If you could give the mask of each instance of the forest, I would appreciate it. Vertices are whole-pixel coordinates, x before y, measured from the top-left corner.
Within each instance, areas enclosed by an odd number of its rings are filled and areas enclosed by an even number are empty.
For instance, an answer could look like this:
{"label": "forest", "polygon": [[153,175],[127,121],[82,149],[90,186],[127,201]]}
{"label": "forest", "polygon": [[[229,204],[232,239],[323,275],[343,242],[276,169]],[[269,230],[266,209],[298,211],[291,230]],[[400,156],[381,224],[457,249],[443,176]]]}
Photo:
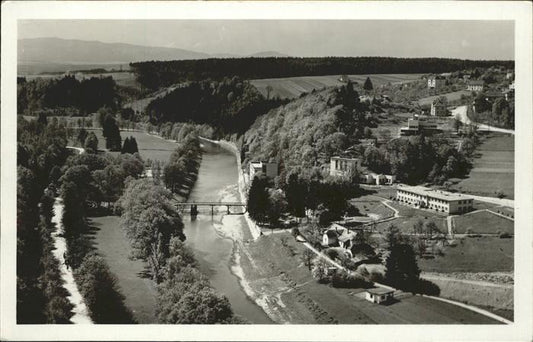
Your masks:
{"label": "forest", "polygon": [[218,82],[207,80],[196,82],[191,82],[183,87],[179,87],[165,96],[154,100],[147,106],[146,114],[152,124],[158,124],[166,122],[193,122],[199,124],[208,124],[225,133],[244,133],[257,117],[287,101],[276,99],[265,99],[255,87],[237,77],[225,78]]}
{"label": "forest", "polygon": [[93,77],[81,80],[77,80],[74,76],[66,76],[61,78],[53,79],[45,79],[39,78],[29,81],[24,78],[19,78],[17,82],[17,114],[33,115],[39,111],[45,111],[50,112],[54,115],[84,116],[87,114],[92,113],[105,106],[114,109],[118,108],[120,103],[118,89],[112,77]]}
{"label": "forest", "polygon": [[195,81],[207,79],[221,80],[228,75],[234,75],[244,79],[278,78],[285,77],[354,74],[416,73],[435,73],[450,72],[478,67],[501,66],[511,69],[514,65],[514,61],[482,61],[438,58],[402,58],[380,57],[324,57],[318,58],[270,57],[268,58],[236,58],[168,61],[153,61],[130,63],[130,67],[141,86],[153,90],[180,82],[187,81]]}

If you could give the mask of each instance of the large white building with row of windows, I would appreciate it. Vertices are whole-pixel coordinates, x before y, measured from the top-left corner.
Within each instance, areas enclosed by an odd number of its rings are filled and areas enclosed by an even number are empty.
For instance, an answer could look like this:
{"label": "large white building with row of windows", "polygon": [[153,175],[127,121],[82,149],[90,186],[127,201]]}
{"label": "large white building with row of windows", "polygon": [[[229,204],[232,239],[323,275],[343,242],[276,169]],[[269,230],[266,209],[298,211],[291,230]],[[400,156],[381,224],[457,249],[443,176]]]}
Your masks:
{"label": "large white building with row of windows", "polygon": [[401,202],[419,208],[423,208],[430,209],[451,214],[455,214],[464,213],[472,210],[473,206],[473,198],[468,196],[435,190],[421,186],[402,186],[397,189],[396,199]]}

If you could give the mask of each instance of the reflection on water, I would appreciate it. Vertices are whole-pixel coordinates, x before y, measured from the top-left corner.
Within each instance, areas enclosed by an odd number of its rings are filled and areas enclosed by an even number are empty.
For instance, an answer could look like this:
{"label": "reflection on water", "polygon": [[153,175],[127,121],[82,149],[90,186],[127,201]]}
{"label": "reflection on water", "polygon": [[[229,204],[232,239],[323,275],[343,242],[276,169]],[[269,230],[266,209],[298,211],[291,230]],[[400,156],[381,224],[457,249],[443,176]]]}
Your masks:
{"label": "reflection on water", "polygon": [[[223,215],[227,209],[223,207],[215,210],[215,215],[211,217],[211,208],[198,206],[199,215],[193,220],[189,214],[184,214],[185,234],[187,238],[186,243],[193,248],[199,262],[201,271],[208,276],[213,287],[228,298],[235,313],[254,323],[272,323],[264,311],[246,296],[239,284],[238,278],[231,272],[230,267],[232,263],[234,243],[231,237],[238,239],[251,239],[250,233],[243,217],[236,215]],[[197,181],[190,196],[189,201],[239,201],[237,183],[238,179],[236,161],[232,154],[212,144],[204,143],[204,151]],[[223,231],[218,233],[217,229]]]}

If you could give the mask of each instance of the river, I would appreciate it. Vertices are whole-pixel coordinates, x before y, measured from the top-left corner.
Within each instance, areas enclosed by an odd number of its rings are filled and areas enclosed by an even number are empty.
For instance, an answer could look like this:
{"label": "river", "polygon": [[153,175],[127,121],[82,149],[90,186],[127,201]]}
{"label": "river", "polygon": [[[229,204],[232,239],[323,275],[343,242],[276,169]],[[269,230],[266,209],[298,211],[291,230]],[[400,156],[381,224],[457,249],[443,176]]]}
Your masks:
{"label": "river", "polygon": [[[193,249],[199,263],[200,270],[209,277],[211,284],[219,293],[223,294],[229,299],[234,313],[255,324],[272,324],[273,322],[261,308],[247,296],[239,282],[239,278],[231,272],[231,267],[235,267],[234,260],[235,243],[253,238],[243,216],[239,215],[225,215],[225,208],[221,208],[211,217],[211,209],[206,207],[198,207],[199,214],[195,220],[185,213],[183,218],[185,226],[186,243]],[[212,143],[203,142],[203,156],[197,180],[190,195],[189,201],[240,201],[238,189],[237,162],[233,154]]]}

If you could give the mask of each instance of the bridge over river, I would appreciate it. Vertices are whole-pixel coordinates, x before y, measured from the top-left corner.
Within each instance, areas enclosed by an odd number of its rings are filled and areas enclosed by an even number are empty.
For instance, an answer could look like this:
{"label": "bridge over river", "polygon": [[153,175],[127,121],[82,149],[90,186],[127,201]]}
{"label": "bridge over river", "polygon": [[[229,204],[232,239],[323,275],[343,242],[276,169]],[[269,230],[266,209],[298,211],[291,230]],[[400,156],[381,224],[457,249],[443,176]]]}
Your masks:
{"label": "bridge over river", "polygon": [[[211,215],[214,215],[215,213],[219,213],[219,209],[215,211],[215,207],[226,207],[226,215],[242,215],[246,213],[247,209],[246,204],[239,202],[208,201],[188,201],[186,202],[178,202],[177,205],[178,209],[183,212],[188,212],[192,215],[202,213],[198,208],[207,208]],[[234,210],[239,208],[242,210]]]}

